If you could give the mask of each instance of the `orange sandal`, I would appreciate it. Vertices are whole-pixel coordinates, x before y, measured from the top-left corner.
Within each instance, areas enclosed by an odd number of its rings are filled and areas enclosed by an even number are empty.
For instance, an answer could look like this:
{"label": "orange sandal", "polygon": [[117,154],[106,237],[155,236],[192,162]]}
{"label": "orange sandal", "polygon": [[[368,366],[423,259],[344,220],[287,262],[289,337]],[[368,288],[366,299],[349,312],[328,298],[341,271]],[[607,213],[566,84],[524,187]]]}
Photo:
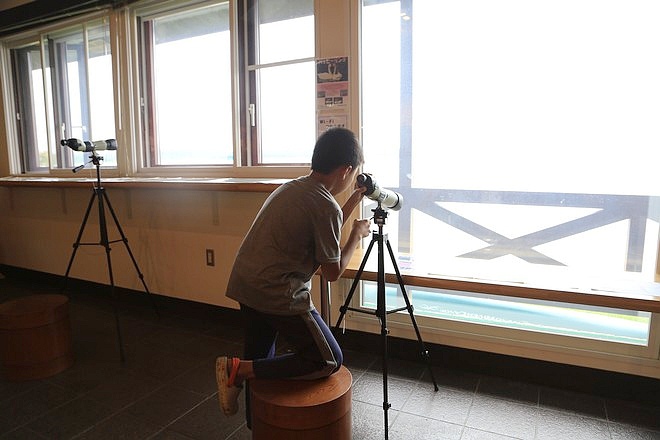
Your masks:
{"label": "orange sandal", "polygon": [[229,358],[225,356],[221,356],[216,359],[216,379],[219,391],[218,394],[221,408],[224,414],[228,416],[238,413],[238,396],[244,387],[235,385],[236,376],[241,359],[235,357]]}
{"label": "orange sandal", "polygon": [[234,387],[239,365],[240,363],[240,359],[236,357],[227,360],[232,363],[231,364],[230,371],[227,384],[230,387]]}

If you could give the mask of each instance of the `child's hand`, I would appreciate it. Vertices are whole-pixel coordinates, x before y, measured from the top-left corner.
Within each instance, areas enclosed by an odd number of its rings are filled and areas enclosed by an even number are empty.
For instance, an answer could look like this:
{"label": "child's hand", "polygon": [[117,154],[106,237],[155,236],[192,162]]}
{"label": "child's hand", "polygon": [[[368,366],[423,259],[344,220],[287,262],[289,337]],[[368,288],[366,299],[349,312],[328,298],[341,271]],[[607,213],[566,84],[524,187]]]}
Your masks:
{"label": "child's hand", "polygon": [[355,219],[353,222],[351,234],[357,234],[361,238],[367,237],[370,233],[370,220],[366,219]]}
{"label": "child's hand", "polygon": [[356,185],[349,199],[349,200],[353,200],[355,205],[356,205],[360,202],[363,197],[365,192],[366,192],[367,188],[363,186],[357,186],[357,182]]}
{"label": "child's hand", "polygon": [[352,212],[359,204],[363,197],[367,187],[360,187],[356,186],[353,191],[351,195],[342,208],[343,216],[345,222]]}

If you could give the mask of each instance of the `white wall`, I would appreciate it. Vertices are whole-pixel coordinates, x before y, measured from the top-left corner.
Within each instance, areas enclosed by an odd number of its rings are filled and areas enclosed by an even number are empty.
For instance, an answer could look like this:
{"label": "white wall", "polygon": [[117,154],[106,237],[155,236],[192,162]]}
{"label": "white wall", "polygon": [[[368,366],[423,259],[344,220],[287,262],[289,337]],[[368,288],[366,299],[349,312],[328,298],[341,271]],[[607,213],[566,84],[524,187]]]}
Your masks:
{"label": "white wall", "polygon": [[[163,295],[218,305],[232,307],[234,303],[223,296],[235,254],[256,213],[268,194],[251,192],[229,192],[147,189],[123,189],[111,188],[106,191],[150,291]],[[92,193],[91,184],[89,189],[69,188],[34,188],[0,187],[0,263],[60,275],[64,275]],[[80,246],[75,257],[69,277],[109,284],[105,251],[104,246]],[[123,242],[111,244],[111,256],[116,285],[137,290],[144,290]],[[95,201],[81,243],[98,243],[100,239],[97,203]],[[106,212],[110,240],[121,238],[110,213]],[[215,250],[215,267],[206,266],[205,249]]]}

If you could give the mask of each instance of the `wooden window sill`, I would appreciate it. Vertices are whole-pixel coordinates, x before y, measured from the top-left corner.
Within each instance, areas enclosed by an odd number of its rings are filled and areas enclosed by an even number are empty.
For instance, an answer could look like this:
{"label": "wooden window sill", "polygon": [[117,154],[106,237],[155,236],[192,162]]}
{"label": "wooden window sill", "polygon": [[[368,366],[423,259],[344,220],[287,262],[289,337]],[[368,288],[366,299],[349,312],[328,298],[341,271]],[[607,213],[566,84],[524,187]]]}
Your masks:
{"label": "wooden window sill", "polygon": [[[101,184],[107,188],[122,188],[182,190],[236,191],[241,192],[271,192],[283,183],[291,179],[263,179],[241,178],[141,178],[132,177],[128,178],[103,178]],[[21,177],[6,177],[0,178],[0,186],[11,187],[33,187],[64,188],[87,187],[96,183],[96,178],[68,178],[46,177]]]}

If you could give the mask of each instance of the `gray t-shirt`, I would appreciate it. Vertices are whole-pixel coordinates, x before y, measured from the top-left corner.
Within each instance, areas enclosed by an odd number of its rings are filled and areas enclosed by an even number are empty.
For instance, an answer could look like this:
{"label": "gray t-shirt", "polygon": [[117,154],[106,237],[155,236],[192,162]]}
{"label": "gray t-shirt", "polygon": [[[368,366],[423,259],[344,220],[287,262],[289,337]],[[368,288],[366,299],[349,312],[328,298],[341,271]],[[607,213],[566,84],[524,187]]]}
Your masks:
{"label": "gray t-shirt", "polygon": [[286,183],[275,190],[268,198],[257,215],[238,252],[227,288],[227,296],[249,307],[266,313],[288,315],[303,313],[314,309],[310,294],[311,278],[321,264],[341,261],[340,234],[343,218],[341,208],[328,190],[313,178],[305,176]]}

